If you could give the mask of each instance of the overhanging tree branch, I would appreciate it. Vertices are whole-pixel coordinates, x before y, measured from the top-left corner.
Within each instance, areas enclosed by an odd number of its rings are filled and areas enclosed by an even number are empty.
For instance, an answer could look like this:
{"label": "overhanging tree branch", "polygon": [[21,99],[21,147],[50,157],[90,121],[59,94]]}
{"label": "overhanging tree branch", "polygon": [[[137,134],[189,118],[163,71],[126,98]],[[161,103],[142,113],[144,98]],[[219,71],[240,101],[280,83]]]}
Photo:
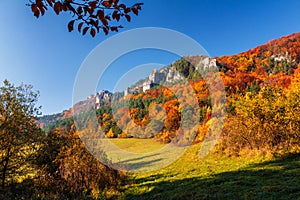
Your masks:
{"label": "overhanging tree branch", "polygon": [[33,13],[35,17],[43,16],[50,6],[58,16],[62,12],[70,12],[73,18],[68,24],[68,28],[69,32],[73,31],[75,22],[77,22],[77,27],[78,31],[84,35],[89,31],[91,36],[94,37],[98,33],[102,31],[106,36],[110,31],[114,32],[118,32],[120,28],[124,28],[119,23],[122,18],[125,18],[129,23],[131,20],[130,14],[138,15],[142,7],[143,3],[137,3],[131,6],[128,6],[124,4],[119,2],[119,0],[35,0],[26,5],[30,6]]}

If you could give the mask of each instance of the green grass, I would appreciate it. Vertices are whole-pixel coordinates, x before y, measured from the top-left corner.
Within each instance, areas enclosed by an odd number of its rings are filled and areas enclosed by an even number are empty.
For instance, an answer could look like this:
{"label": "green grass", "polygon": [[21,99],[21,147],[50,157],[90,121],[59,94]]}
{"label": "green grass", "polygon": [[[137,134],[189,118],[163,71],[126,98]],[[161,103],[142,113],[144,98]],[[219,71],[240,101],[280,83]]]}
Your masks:
{"label": "green grass", "polygon": [[[197,156],[201,145],[194,145],[186,151],[182,157],[170,165],[162,169],[151,172],[130,174],[130,179],[123,188],[121,192],[120,198],[129,199],[300,199],[300,155],[294,155],[290,157],[278,159],[265,159],[261,157],[247,158],[230,158],[211,154],[204,158]],[[132,151],[136,150],[133,145],[125,144],[131,140],[116,140],[113,142],[117,143],[124,148],[128,147]],[[136,148],[141,148],[137,143]],[[147,143],[147,141],[139,141],[143,143]],[[151,146],[158,144],[147,144]],[[154,141],[148,140],[150,143]]]}
{"label": "green grass", "polygon": [[100,140],[97,146],[101,147],[106,153],[107,158],[115,164],[120,167],[121,171],[125,165],[127,170],[131,172],[139,172],[152,171],[163,167],[173,162],[173,158],[179,157],[182,153],[184,149],[183,147],[179,147],[168,145],[161,144],[151,139],[103,139],[105,140]]}
{"label": "green grass", "polygon": [[140,153],[150,153],[154,151],[156,151],[164,147],[166,145],[157,142],[151,139],[141,139],[130,138],[126,139],[110,139],[110,141],[111,141],[120,148],[125,150],[129,152]]}

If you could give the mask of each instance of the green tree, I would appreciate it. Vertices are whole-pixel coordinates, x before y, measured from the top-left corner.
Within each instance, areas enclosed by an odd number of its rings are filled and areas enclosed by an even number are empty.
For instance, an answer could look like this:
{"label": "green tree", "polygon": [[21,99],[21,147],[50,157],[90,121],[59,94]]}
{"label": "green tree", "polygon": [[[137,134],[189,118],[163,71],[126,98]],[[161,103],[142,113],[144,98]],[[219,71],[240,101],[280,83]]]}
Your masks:
{"label": "green tree", "polygon": [[17,87],[5,80],[3,85],[0,89],[0,174],[2,187],[4,187],[9,180],[12,181],[20,175],[24,175],[28,169],[30,171],[29,162],[32,159],[38,145],[40,130],[36,123],[36,119],[40,112],[39,113],[40,108],[35,106],[39,95],[39,93],[32,90],[32,86],[23,84]]}

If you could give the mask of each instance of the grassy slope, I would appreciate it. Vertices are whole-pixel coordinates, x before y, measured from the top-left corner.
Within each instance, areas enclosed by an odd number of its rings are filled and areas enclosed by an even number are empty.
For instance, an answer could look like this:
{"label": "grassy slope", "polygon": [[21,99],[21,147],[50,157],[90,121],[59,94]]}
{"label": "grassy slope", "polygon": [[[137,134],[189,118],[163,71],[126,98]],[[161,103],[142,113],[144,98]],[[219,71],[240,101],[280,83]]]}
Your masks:
{"label": "grassy slope", "polygon": [[139,153],[149,153],[160,149],[164,147],[164,145],[155,141],[151,139],[141,139],[132,138],[128,139],[110,139],[113,143],[122,149],[123,149],[130,152]]}
{"label": "grassy slope", "polygon": [[[201,145],[194,145],[178,160],[169,166],[158,171],[131,175],[131,180],[124,186],[121,197],[128,199],[300,199],[300,154],[289,158],[268,160],[261,158],[230,158],[210,155],[202,159],[198,157],[198,151]],[[140,142],[145,144],[146,140],[140,140],[134,147],[132,140],[127,147],[126,140],[114,141],[124,148],[130,148],[131,151],[144,149]],[[156,148],[156,144],[153,144]]]}

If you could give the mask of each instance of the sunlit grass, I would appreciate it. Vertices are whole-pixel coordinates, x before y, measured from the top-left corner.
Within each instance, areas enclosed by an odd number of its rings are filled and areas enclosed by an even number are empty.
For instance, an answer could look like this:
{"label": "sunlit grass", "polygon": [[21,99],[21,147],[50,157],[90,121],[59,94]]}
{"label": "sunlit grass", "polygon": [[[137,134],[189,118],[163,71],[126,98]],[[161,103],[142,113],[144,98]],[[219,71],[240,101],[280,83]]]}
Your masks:
{"label": "sunlit grass", "polygon": [[[154,172],[130,174],[130,181],[124,185],[121,197],[128,199],[295,199],[300,198],[300,156],[295,154],[292,158],[278,159],[269,159],[262,157],[254,157],[232,158],[211,154],[204,158],[198,157],[198,152],[201,146],[199,145],[192,145],[185,153],[182,157],[170,165],[164,168]],[[125,149],[126,141],[120,141]]]}
{"label": "sunlit grass", "polygon": [[129,152],[138,153],[150,153],[158,150],[164,147],[165,145],[155,141],[156,140],[148,139],[139,139],[129,138],[127,139],[110,139],[110,141],[114,143],[116,145],[121,149],[125,150]]}

